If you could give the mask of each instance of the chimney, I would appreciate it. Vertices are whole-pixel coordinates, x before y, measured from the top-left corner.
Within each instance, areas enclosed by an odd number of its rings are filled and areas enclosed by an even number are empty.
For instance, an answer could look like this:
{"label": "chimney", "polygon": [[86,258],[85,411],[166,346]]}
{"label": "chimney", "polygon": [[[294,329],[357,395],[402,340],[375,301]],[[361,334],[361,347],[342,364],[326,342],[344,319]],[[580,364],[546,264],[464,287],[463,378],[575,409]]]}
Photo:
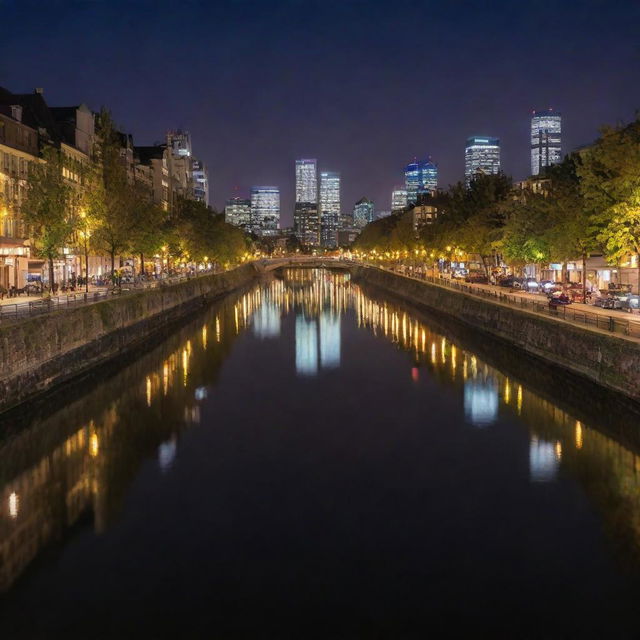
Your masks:
{"label": "chimney", "polygon": [[43,95],[44,93],[44,89],[41,87],[36,87],[34,91],[35,94]]}

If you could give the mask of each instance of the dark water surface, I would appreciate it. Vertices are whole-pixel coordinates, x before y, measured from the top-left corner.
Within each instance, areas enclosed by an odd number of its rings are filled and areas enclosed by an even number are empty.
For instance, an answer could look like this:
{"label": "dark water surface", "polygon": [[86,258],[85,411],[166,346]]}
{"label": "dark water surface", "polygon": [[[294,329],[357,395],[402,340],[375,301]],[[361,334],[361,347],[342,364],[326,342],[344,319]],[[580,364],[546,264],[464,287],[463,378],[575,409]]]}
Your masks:
{"label": "dark water surface", "polygon": [[640,421],[630,407],[471,332],[404,307],[350,281],[346,274],[297,270],[222,301],[142,357],[88,390],[69,389],[68,404],[51,403],[26,425],[4,424],[0,450],[0,630],[3,638],[379,638],[454,637],[462,631],[472,637],[638,637],[640,623]]}

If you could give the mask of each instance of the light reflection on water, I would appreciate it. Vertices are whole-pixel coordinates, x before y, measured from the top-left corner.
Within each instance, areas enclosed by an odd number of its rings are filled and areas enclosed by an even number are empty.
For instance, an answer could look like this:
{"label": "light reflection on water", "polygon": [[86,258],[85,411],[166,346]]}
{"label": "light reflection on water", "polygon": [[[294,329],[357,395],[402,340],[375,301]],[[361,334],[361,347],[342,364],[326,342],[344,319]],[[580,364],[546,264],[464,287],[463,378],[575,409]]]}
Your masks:
{"label": "light reflection on water", "polygon": [[[262,341],[283,340],[285,318],[294,314],[295,372],[310,383],[324,373],[337,375],[345,357],[342,332],[345,323],[354,321],[360,329],[393,344],[407,355],[406,376],[415,383],[427,380],[458,393],[464,417],[471,428],[489,430],[501,417],[520,422],[529,432],[529,479],[533,484],[557,482],[563,470],[577,478],[627,555],[636,557],[640,548],[640,459],[634,446],[624,444],[575,417],[573,413],[528,388],[526,381],[493,367],[413,313],[361,289],[342,273],[294,270],[216,305],[201,319],[173,335],[166,342],[89,393],[50,416],[35,419],[31,425],[2,442],[0,450],[0,552],[4,560],[0,566],[0,590],[7,591],[49,541],[60,537],[86,513],[92,512],[95,531],[107,531],[144,459],[154,459],[161,474],[170,474],[180,456],[181,433],[202,423],[203,404],[216,392],[216,379],[237,338],[246,330]],[[62,508],[52,510],[52,494]]]}

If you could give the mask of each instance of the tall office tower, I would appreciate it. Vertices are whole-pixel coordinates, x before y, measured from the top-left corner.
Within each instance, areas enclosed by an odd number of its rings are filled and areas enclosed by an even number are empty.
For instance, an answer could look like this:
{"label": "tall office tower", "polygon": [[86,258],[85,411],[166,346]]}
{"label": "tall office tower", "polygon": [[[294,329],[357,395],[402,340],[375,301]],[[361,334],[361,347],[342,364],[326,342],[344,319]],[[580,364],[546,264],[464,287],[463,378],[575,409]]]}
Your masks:
{"label": "tall office tower", "polygon": [[395,187],[392,192],[391,203],[391,208],[392,212],[402,211],[407,205],[407,189],[404,187]]}
{"label": "tall office tower", "polygon": [[531,171],[532,175],[537,175],[541,172],[543,168],[558,163],[562,160],[561,139],[561,113],[550,110],[536,111],[532,111],[531,128]]}
{"label": "tall office tower", "polygon": [[194,158],[192,160],[192,174],[193,196],[195,200],[202,202],[208,206],[209,202],[209,191],[208,174],[207,169],[203,162]]}
{"label": "tall office tower", "polygon": [[421,193],[430,193],[432,194],[436,192],[438,184],[438,169],[436,164],[432,162],[430,158],[420,165],[421,187]]}
{"label": "tall office tower", "polygon": [[417,195],[420,190],[421,182],[421,175],[420,162],[415,161],[406,166],[404,171],[405,173],[405,185],[407,196],[407,204],[415,203],[417,199]]}
{"label": "tall office tower", "polygon": [[416,202],[419,195],[426,193],[432,193],[436,191],[437,187],[437,179],[438,171],[437,166],[429,159],[425,161],[415,161],[409,164],[405,168],[405,187],[407,194],[407,204],[412,204]]}
{"label": "tall office tower", "polygon": [[320,173],[319,198],[319,207],[321,238],[321,245],[324,247],[333,247],[337,246],[337,235],[341,220],[340,189],[340,173],[334,172],[324,171]]}
{"label": "tall office tower", "polygon": [[296,197],[294,213],[294,233],[302,244],[316,246],[320,244],[320,219],[318,210],[317,187],[317,161],[313,159],[301,159],[296,161]]}
{"label": "tall office tower", "polygon": [[364,197],[355,204],[353,211],[353,223],[356,228],[362,228],[374,220],[374,203],[365,197]]}
{"label": "tall office tower", "polygon": [[275,235],[279,229],[280,224],[280,196],[278,187],[270,186],[260,186],[251,188],[251,203],[250,230],[259,235]]}
{"label": "tall office tower", "polygon": [[234,197],[227,200],[225,208],[225,220],[226,222],[242,228],[247,231],[251,231],[251,200],[237,197]]}
{"label": "tall office tower", "polygon": [[496,174],[500,172],[500,142],[498,138],[490,137],[472,136],[467,139],[465,150],[465,181],[468,187],[476,174]]}

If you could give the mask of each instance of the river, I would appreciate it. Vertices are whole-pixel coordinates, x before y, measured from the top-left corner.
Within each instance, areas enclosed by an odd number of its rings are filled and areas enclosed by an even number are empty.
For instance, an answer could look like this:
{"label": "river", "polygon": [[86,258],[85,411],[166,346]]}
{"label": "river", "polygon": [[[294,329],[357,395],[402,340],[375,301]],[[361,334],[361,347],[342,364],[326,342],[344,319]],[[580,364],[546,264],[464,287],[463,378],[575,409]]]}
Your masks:
{"label": "river", "polygon": [[640,588],[640,424],[635,407],[441,317],[431,317],[351,281],[346,273],[294,269],[223,299],[133,361],[119,363],[27,409],[4,417],[0,450],[0,625],[6,638],[378,638],[453,637],[461,632],[498,637],[636,637]]}

